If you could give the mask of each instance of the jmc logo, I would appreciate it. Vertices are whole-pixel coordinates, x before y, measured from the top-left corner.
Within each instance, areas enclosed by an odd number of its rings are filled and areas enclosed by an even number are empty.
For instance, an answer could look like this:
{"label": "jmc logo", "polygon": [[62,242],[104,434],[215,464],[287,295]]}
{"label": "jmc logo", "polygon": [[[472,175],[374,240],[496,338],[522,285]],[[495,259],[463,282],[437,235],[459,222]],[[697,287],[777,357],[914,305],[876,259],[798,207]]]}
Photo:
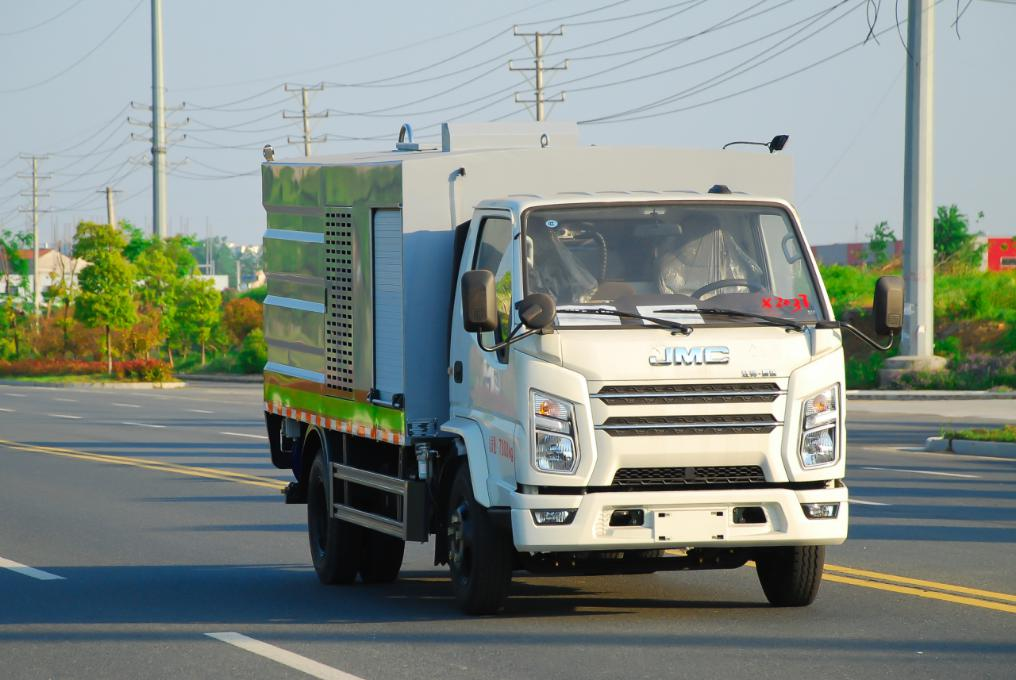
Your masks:
{"label": "jmc logo", "polygon": [[720,364],[725,364],[729,362],[729,348],[724,346],[711,346],[709,347],[693,347],[689,348],[677,347],[655,348],[649,358],[649,364],[654,366]]}

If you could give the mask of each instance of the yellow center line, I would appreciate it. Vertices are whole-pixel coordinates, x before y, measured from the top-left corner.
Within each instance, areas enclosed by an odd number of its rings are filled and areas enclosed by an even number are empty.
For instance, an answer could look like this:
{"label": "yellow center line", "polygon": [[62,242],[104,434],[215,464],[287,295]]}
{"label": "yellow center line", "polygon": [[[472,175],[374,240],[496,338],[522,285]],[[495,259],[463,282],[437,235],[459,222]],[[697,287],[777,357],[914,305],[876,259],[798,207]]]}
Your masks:
{"label": "yellow center line", "polygon": [[131,457],[91,453],[64,448],[41,446],[0,439],[0,445],[15,450],[36,453],[44,453],[63,457],[128,466],[189,476],[227,481],[253,486],[278,490],[286,487],[286,482],[274,479],[213,468],[190,466]]}
{"label": "yellow center line", "polygon": [[984,598],[1001,600],[1016,603],[1016,595],[978,589],[932,581],[865,570],[835,565],[825,564],[825,571],[878,580],[893,582],[901,584],[974,596]]}
{"label": "yellow center line", "polygon": [[1016,614],[1016,606],[1003,603],[961,596],[940,592],[920,589],[907,586],[901,586],[883,582],[866,580],[832,574],[824,574],[824,580],[892,592],[924,598],[989,609]]}
{"label": "yellow center line", "polygon": [[[824,568],[824,579],[833,582],[1011,613],[1016,613],[1016,606],[1005,602],[1016,602],[1016,595],[1009,594],[849,567],[827,564]],[[127,466],[182,475],[226,481],[252,486],[277,490],[285,488],[287,484],[280,480],[213,468],[190,466],[123,456],[91,453],[71,449],[35,445],[0,439],[0,445],[10,449]],[[755,567],[754,562],[748,562],[749,566]]]}

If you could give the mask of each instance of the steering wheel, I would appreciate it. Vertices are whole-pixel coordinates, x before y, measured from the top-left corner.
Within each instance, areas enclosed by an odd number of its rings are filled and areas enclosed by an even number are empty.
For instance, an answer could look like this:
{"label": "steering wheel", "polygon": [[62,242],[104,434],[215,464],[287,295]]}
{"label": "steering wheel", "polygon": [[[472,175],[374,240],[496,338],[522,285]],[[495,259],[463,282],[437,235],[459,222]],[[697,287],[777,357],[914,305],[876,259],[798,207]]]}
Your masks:
{"label": "steering wheel", "polygon": [[691,296],[700,300],[702,295],[717,290],[729,287],[746,287],[751,292],[759,292],[763,290],[762,286],[756,283],[752,283],[746,279],[739,279],[729,278],[712,282],[701,287],[691,293]]}

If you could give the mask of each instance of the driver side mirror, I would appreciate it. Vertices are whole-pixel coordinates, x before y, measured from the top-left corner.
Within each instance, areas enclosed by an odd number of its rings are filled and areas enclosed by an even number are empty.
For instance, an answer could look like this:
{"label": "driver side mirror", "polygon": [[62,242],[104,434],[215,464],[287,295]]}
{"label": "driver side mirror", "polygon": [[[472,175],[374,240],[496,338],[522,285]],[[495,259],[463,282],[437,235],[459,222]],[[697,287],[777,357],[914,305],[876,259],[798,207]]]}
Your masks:
{"label": "driver side mirror", "polygon": [[521,321],[529,330],[537,330],[545,328],[553,323],[556,316],[556,306],[552,297],[544,293],[531,293],[520,301],[516,306]]}
{"label": "driver side mirror", "polygon": [[873,302],[873,312],[875,331],[877,335],[882,336],[888,335],[902,327],[903,313],[904,283],[902,277],[892,276],[884,276],[879,278],[876,284]]}
{"label": "driver side mirror", "polygon": [[498,326],[495,298],[494,274],[488,270],[472,270],[464,273],[461,280],[461,289],[463,320],[465,331],[472,333],[486,332],[495,330]]}

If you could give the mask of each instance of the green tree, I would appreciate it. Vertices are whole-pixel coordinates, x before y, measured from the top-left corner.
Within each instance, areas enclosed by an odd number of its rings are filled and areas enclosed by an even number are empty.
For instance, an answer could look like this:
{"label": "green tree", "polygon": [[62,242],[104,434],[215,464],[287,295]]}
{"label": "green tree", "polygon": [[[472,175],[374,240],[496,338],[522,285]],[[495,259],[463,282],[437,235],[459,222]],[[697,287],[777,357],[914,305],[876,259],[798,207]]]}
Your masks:
{"label": "green tree", "polygon": [[963,268],[979,268],[987,244],[978,244],[978,237],[983,234],[969,232],[969,220],[954,204],[949,206],[939,206],[934,221],[934,245],[936,264],[944,266],[955,266]]}
{"label": "green tree", "polygon": [[894,247],[897,239],[895,234],[886,221],[882,221],[874,227],[873,231],[869,235],[868,252],[871,259],[871,263],[876,266],[881,266],[887,263],[892,257],[894,252],[889,249]]}
{"label": "green tree", "polygon": [[16,300],[9,297],[4,301],[0,302],[0,358],[7,359],[16,359],[20,356],[23,336],[22,332],[24,324],[25,313]]}
{"label": "green tree", "polygon": [[244,339],[237,357],[237,367],[245,373],[258,373],[262,371],[267,361],[267,346],[263,332],[260,328],[254,328]]}
{"label": "green tree", "polygon": [[135,257],[138,271],[138,300],[143,314],[148,317],[158,316],[158,327],[161,341],[165,342],[170,365],[174,365],[173,348],[183,339],[178,327],[179,322],[178,303],[181,290],[187,279],[197,273],[196,262],[189,249],[193,240],[183,236],[175,236],[164,240],[152,239],[147,241],[145,248]]}
{"label": "green tree", "polygon": [[125,220],[120,220],[120,227],[126,240],[126,244],[123,249],[124,256],[132,263],[136,262],[139,256],[149,248],[157,239],[147,236],[142,230]]}
{"label": "green tree", "polygon": [[10,279],[12,275],[19,276],[23,282],[29,273],[29,264],[27,260],[19,255],[19,250],[31,246],[31,235],[25,232],[12,232],[4,229],[0,234],[0,277],[2,277],[4,290],[10,295]]}
{"label": "green tree", "polygon": [[179,292],[177,315],[178,315],[178,334],[188,341],[200,345],[202,366],[206,365],[206,346],[221,318],[221,297],[211,280],[193,277],[184,280]]}
{"label": "green tree", "polygon": [[134,294],[135,268],[122,253],[127,240],[112,226],[86,222],[81,222],[76,231],[74,245],[74,256],[91,262],[78,276],[80,292],[75,308],[75,317],[88,327],[103,327],[105,331],[105,347],[108,373],[112,375],[112,352],[111,329],[129,329],[137,320]]}

